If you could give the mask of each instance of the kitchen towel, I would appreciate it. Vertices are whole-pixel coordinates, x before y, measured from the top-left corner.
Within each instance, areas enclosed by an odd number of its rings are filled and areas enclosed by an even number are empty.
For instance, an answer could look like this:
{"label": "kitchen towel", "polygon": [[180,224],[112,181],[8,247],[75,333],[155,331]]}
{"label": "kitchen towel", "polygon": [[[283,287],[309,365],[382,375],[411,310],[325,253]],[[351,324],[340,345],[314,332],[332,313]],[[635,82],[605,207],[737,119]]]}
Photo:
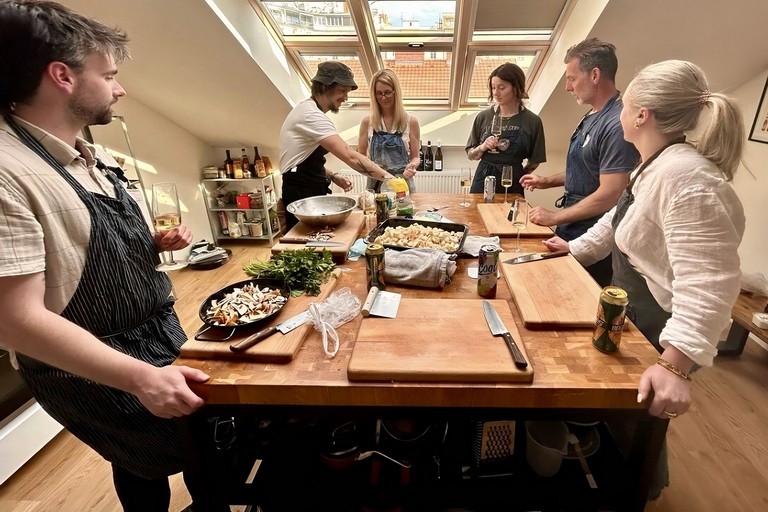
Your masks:
{"label": "kitchen towel", "polygon": [[467,236],[463,246],[461,254],[465,254],[474,257],[478,257],[479,253],[480,247],[487,244],[493,244],[499,247],[500,239],[498,236],[489,237],[475,236]]}
{"label": "kitchen towel", "polygon": [[386,249],[385,254],[385,269],[384,276],[386,283],[431,288],[443,288],[446,284],[450,283],[451,277],[456,271],[456,263],[445,252],[433,249],[412,249],[401,251]]}

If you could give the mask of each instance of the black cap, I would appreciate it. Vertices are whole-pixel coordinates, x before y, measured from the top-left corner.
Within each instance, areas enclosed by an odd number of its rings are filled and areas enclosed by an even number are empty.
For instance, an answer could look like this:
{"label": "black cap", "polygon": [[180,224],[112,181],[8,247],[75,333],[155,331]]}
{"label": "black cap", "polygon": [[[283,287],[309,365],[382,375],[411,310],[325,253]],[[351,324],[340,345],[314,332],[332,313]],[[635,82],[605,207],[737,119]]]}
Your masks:
{"label": "black cap", "polygon": [[316,75],[312,79],[312,81],[322,83],[326,85],[331,85],[335,83],[345,86],[351,86],[353,91],[359,88],[354,80],[354,76],[350,68],[341,62],[335,61],[324,61],[319,64]]}

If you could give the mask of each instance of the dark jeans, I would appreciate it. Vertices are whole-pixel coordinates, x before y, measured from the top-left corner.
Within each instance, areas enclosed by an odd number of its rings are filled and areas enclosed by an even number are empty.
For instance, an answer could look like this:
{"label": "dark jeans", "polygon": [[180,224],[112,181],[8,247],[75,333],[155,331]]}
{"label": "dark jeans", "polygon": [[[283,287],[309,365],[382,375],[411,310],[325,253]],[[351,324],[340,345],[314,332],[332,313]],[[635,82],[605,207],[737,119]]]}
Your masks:
{"label": "dark jeans", "polygon": [[[147,479],[137,476],[132,473],[112,464],[113,480],[118,497],[125,512],[168,512],[171,496],[169,482],[167,477],[155,479]],[[230,512],[229,506],[225,506],[213,508],[199,508],[194,505],[196,493],[185,471],[184,478],[193,501],[192,512]]]}

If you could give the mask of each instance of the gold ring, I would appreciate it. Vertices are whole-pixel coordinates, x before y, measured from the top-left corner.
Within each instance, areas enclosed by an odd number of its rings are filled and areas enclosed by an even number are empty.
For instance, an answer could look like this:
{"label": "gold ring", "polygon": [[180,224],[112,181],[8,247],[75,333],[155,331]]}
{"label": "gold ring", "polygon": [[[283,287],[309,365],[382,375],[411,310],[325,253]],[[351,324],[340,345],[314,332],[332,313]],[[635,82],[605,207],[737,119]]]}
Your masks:
{"label": "gold ring", "polygon": [[679,415],[676,413],[668,412],[666,410],[662,412],[670,419],[676,418]]}

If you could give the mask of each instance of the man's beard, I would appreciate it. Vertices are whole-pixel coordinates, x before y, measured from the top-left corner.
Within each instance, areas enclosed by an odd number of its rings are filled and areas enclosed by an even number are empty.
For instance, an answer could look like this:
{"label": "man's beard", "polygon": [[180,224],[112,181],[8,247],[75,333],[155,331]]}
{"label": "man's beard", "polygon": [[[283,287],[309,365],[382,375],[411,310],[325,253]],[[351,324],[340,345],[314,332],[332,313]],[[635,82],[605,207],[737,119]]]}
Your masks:
{"label": "man's beard", "polygon": [[84,105],[80,102],[73,98],[69,103],[70,110],[75,117],[89,126],[94,125],[104,125],[108,124],[112,121],[113,115],[111,108],[112,104],[110,104],[104,108],[98,110]]}
{"label": "man's beard", "polygon": [[329,111],[335,114],[338,114],[340,110],[339,107],[331,107]]}

